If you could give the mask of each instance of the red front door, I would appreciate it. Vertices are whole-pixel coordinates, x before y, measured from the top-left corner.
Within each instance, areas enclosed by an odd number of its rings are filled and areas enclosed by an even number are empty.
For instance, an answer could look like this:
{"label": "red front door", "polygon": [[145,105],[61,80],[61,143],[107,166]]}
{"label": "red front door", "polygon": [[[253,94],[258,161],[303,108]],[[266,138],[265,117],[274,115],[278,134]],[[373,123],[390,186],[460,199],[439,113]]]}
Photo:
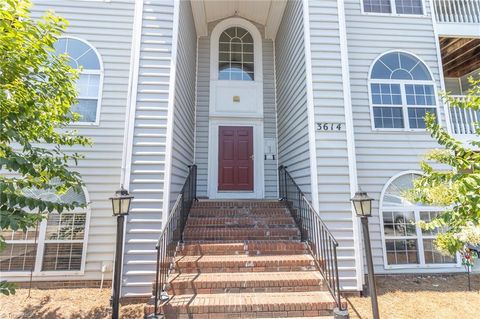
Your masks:
{"label": "red front door", "polygon": [[253,191],[253,183],[254,179],[253,168],[253,127],[243,127],[219,126],[219,166],[218,191]]}

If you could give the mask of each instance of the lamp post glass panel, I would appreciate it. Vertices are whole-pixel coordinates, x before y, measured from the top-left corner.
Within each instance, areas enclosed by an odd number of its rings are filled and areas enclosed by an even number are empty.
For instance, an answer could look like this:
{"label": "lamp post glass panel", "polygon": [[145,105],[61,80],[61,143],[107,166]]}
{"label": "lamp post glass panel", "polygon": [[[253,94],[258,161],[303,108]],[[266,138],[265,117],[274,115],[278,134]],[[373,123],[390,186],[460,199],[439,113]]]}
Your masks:
{"label": "lamp post glass panel", "polygon": [[368,222],[368,217],[370,217],[372,213],[372,203],[373,199],[369,197],[367,193],[363,191],[359,190],[351,200],[354,206],[355,211],[357,216],[361,218],[364,241],[365,250],[367,262],[368,276],[368,282],[369,292],[371,297],[372,311],[374,319],[379,319],[379,314],[376,290],[376,286],[374,278],[374,272],[370,240]]}
{"label": "lamp post glass panel", "polygon": [[112,204],[113,216],[118,218],[117,219],[116,250],[115,255],[113,289],[111,301],[112,309],[112,319],[118,319],[119,315],[120,282],[121,280],[121,267],[123,258],[123,235],[125,216],[128,215],[132,198],[127,191],[122,186],[120,190],[116,191],[115,196],[111,198]]}

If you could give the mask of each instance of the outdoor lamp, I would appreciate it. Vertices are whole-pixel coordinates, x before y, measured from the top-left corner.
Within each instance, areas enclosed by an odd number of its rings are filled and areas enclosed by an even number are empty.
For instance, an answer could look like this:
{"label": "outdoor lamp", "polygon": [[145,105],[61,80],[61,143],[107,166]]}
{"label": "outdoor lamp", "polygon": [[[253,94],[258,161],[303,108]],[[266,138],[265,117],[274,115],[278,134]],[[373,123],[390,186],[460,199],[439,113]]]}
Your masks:
{"label": "outdoor lamp", "polygon": [[370,239],[368,221],[368,217],[371,217],[372,213],[372,203],[373,199],[367,195],[367,193],[359,189],[351,200],[353,204],[357,216],[361,220],[364,243],[365,253],[367,265],[368,275],[368,284],[369,292],[371,299],[373,319],[380,319],[377,297],[376,285],[374,277],[374,270]]}
{"label": "outdoor lamp", "polygon": [[130,196],[128,190],[124,189],[122,184],[121,189],[120,189],[115,192],[115,196],[110,198],[112,202],[113,217],[114,216],[128,215],[132,198],[134,196]]}
{"label": "outdoor lamp", "polygon": [[358,217],[370,217],[372,213],[372,203],[373,199],[367,195],[367,193],[361,190],[358,190],[355,194],[353,198],[351,200],[353,203],[355,211]]}
{"label": "outdoor lamp", "polygon": [[121,268],[123,260],[123,248],[125,217],[128,215],[132,198],[127,190],[122,187],[116,191],[114,197],[111,196],[113,215],[117,220],[116,243],[115,259],[113,279],[111,303],[112,309],[112,319],[118,319],[119,315],[121,274]]}

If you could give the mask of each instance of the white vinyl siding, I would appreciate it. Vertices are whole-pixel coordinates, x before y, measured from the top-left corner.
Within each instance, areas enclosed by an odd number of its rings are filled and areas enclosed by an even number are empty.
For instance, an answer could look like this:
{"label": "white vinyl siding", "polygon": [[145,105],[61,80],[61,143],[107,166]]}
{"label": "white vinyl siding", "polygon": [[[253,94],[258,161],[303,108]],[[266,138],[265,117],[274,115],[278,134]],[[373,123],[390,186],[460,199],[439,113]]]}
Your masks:
{"label": "white vinyl siding", "polygon": [[310,196],[311,192],[309,135],[308,130],[307,94],[303,13],[303,6],[301,1],[288,1],[277,35],[275,43],[276,80],[277,98],[278,144],[278,164],[287,166],[289,172],[303,191]]}
{"label": "white vinyl siding", "polygon": [[193,165],[194,149],[195,92],[196,52],[197,38],[190,3],[189,1],[181,1],[179,15],[179,32],[178,36],[175,86],[173,124],[172,159],[171,165],[170,192],[170,208],[175,201],[183,185],[188,174],[188,165]]}
{"label": "white vinyl siding", "polygon": [[[70,0],[59,1],[33,0],[32,16],[38,19],[46,10],[53,10],[58,14],[67,19],[69,23],[65,36],[72,36],[86,40],[96,48],[103,61],[104,73],[103,93],[101,103],[102,107],[99,126],[80,126],[76,127],[80,135],[89,136],[93,141],[93,147],[82,147],[76,146],[71,150],[85,154],[85,158],[79,161],[78,167],[71,167],[81,173],[90,197],[91,218],[89,224],[85,270],[83,275],[51,275],[34,277],[34,280],[62,281],[67,280],[100,280],[102,263],[112,263],[114,254],[115,236],[115,220],[112,216],[111,203],[108,199],[119,186],[120,178],[124,135],[125,115],[127,100],[131,41],[134,6],[134,0],[128,0],[107,2],[82,2]],[[2,275],[2,279],[18,281],[28,280],[28,276],[11,278]],[[111,273],[106,273],[105,280],[110,279]]]}
{"label": "white vinyl siding", "polygon": [[[207,196],[208,161],[209,120],[210,86],[210,35],[216,23],[209,23],[209,36],[198,38],[197,92],[197,97],[195,121],[195,162],[198,166],[198,173],[197,194],[200,198]],[[264,138],[276,138],[276,122],[274,77],[273,56],[273,41],[264,38],[264,29],[261,25],[256,25],[262,35],[263,71],[263,90]],[[277,187],[277,160],[270,160],[264,160],[265,198],[278,198]]]}
{"label": "white vinyl siding", "polygon": [[169,102],[170,82],[170,75],[172,60],[172,48],[174,0],[152,0],[144,3],[142,18],[137,92],[132,95],[136,105],[134,123],[133,141],[132,152],[129,190],[134,197],[126,228],[124,255],[122,296],[130,297],[150,295],[154,278],[156,253],[155,246],[162,228],[165,185],[165,171],[167,132],[167,122]]}
{"label": "white vinyl siding", "polygon": [[[358,290],[358,284],[357,261],[355,260],[356,238],[354,234],[354,221],[350,201],[351,196],[350,185],[351,174],[348,161],[347,136],[345,129],[330,131],[316,131],[316,153],[318,184],[319,213],[339,243],[339,271],[341,288],[345,290]],[[343,88],[342,66],[340,44],[339,14],[337,0],[310,0],[309,5],[310,33],[313,91],[316,123],[345,123],[344,95]],[[359,7],[361,2],[357,1]]]}
{"label": "white vinyl siding", "polygon": [[[370,231],[375,270],[379,273],[387,273],[384,267],[383,248],[381,237],[381,226],[379,216],[379,206],[380,194],[384,186],[391,177],[403,171],[412,170],[419,170],[419,163],[427,151],[438,146],[430,136],[428,132],[423,131],[403,132],[373,131],[369,103],[368,75],[371,65],[381,55],[389,51],[400,50],[412,53],[421,59],[431,71],[437,91],[440,90],[440,78],[432,19],[428,9],[425,17],[361,15],[361,1],[353,0],[345,1],[350,70],[358,180],[358,185],[376,200],[373,203],[373,216],[370,220]],[[437,115],[442,126],[445,126],[444,114],[442,105],[437,103]],[[388,270],[388,272],[405,272],[405,270]],[[439,268],[431,267],[430,271],[439,271]]]}

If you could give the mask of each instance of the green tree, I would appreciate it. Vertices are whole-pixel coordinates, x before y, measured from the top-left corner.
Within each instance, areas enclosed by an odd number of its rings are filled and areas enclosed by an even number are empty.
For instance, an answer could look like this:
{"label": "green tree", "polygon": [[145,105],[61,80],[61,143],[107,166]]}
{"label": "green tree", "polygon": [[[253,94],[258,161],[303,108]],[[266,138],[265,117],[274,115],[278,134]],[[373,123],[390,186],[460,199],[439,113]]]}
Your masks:
{"label": "green tree", "polygon": [[[471,267],[473,263],[472,253],[468,247],[480,245],[480,152],[474,148],[480,148],[480,128],[477,122],[476,139],[467,145],[457,140],[438,124],[435,116],[428,114],[426,118],[427,129],[436,140],[443,148],[434,150],[426,155],[426,160],[421,165],[424,175],[415,181],[413,191],[408,195],[416,200],[429,205],[440,205],[448,208],[437,218],[428,223],[421,223],[420,226],[425,229],[443,228],[446,232],[440,233],[435,241],[436,246],[442,253],[454,255],[458,252],[462,255],[463,263],[466,267]],[[442,95],[445,102],[454,107],[480,111],[480,81],[469,78],[471,86],[464,100],[456,99],[447,94]],[[433,161],[445,169],[435,169],[426,161]]]}
{"label": "green tree", "polygon": [[[25,189],[52,191],[61,194],[72,188],[79,191],[83,185],[79,174],[68,168],[83,156],[68,149],[72,146],[77,145],[85,146],[90,144],[90,139],[80,136],[73,130],[69,130],[67,125],[78,118],[78,114],[70,113],[70,107],[76,103],[77,93],[75,85],[79,73],[68,65],[68,56],[55,56],[54,51],[54,44],[67,26],[67,21],[50,11],[38,20],[30,17],[30,0],[0,0],[0,171],[0,231],[9,230],[25,230],[34,226],[50,212],[69,210],[82,205],[78,203],[53,202],[40,198],[26,195]],[[14,286],[6,282],[0,282],[0,293],[7,294],[14,293]],[[5,248],[5,239],[0,236],[0,249]]]}

